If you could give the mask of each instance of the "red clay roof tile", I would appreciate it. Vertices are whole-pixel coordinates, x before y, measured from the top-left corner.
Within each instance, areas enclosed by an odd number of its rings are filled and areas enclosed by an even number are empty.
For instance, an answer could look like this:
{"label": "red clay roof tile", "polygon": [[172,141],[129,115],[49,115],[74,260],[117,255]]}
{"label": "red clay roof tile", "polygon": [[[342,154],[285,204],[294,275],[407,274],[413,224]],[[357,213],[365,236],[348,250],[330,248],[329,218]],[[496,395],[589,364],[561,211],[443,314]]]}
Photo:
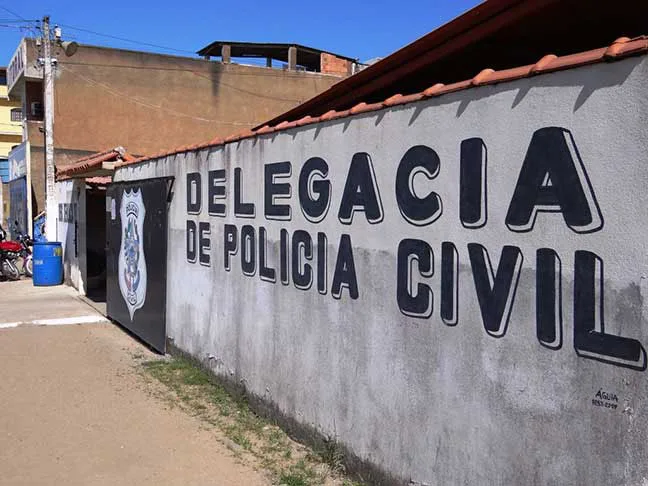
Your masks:
{"label": "red clay roof tile", "polygon": [[[320,121],[325,121],[334,119],[334,118],[337,113],[335,110],[329,110],[329,111],[325,113],[319,117]],[[276,128],[280,128],[278,127],[282,124],[280,123]]]}
{"label": "red clay roof tile", "polygon": [[[105,185],[109,184],[113,181],[111,176],[97,176],[99,177],[94,177],[86,178],[85,181],[90,184],[94,184]],[[132,158],[133,160],[136,158]]]}
{"label": "red clay roof tile", "polygon": [[405,104],[415,102],[420,100],[424,98],[425,96],[421,93],[416,93],[414,94],[406,95],[401,98],[401,104]]}
{"label": "red clay roof tile", "polygon": [[546,69],[547,66],[554,62],[557,56],[553,54],[548,54],[544,56],[534,65],[531,68],[530,74],[536,74],[541,72]]}
{"label": "red clay roof tile", "polygon": [[471,84],[474,86],[478,86],[486,83],[495,71],[492,69],[488,68],[481,71],[471,80]]}
{"label": "red clay roof tile", "polygon": [[392,106],[396,104],[399,104],[403,96],[402,94],[398,93],[388,98],[383,102],[384,106]]}
{"label": "red clay roof tile", "polygon": [[257,134],[266,134],[271,133],[275,131],[275,128],[266,125],[256,131]]}
{"label": "red clay roof tile", "polygon": [[116,148],[88,155],[81,158],[71,164],[57,168],[56,176],[58,180],[64,180],[94,169],[100,168],[103,163],[111,161],[120,162],[132,162],[136,160],[121,147],[114,147]]}
{"label": "red clay roof tile", "polygon": [[[509,69],[497,71],[492,69],[484,69],[471,79],[445,85],[440,83],[435,84],[422,92],[404,96],[400,94],[396,94],[379,103],[368,104],[364,102],[359,103],[349,110],[337,111],[331,110],[318,117],[307,116],[292,122],[284,121],[273,127],[266,125],[254,132],[249,131],[233,135],[224,140],[218,138],[208,142],[206,146],[213,146],[271,133],[305,125],[338,119],[362,113],[380,110],[386,107],[408,104],[428,97],[432,97],[481,86],[509,81],[550,72],[574,68],[598,62],[611,61],[630,56],[648,53],[648,37],[641,36],[633,39],[622,37],[618,38],[610,46],[565,56],[545,55],[533,65],[521,66]],[[147,157],[142,157],[133,161],[124,160],[116,166],[121,167],[157,158],[158,154]],[[186,149],[182,147],[168,153],[181,153]]]}
{"label": "red clay roof tile", "polygon": [[483,84],[494,84],[499,83],[505,81],[510,81],[530,76],[533,66],[531,65],[527,66],[523,66],[505,70],[498,71],[494,71]]}
{"label": "red clay roof tile", "polygon": [[[313,117],[309,115],[297,120],[297,126],[303,126],[314,122],[315,118],[313,118]],[[254,133],[258,133],[258,130],[257,132]]]}
{"label": "red clay roof tile", "polygon": [[437,83],[423,91],[423,95],[426,97],[431,97],[436,96],[440,94],[445,85],[442,83]]}
{"label": "red clay roof tile", "polygon": [[377,103],[369,104],[362,102],[355,106],[350,109],[350,114],[357,114],[374,111],[378,110],[384,107],[384,103]]}

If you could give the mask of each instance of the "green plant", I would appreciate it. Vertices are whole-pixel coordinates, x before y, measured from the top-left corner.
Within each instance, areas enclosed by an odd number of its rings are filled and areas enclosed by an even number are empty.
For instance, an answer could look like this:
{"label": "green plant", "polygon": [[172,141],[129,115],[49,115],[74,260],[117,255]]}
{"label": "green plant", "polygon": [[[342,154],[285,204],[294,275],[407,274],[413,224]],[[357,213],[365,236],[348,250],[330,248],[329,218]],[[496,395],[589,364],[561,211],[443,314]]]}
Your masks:
{"label": "green plant", "polygon": [[[315,453],[294,443],[285,432],[272,423],[260,417],[251,410],[247,399],[238,395],[230,395],[222,385],[218,384],[213,376],[190,360],[182,357],[169,359],[141,362],[141,369],[171,390],[172,394],[160,395],[173,406],[178,406],[224,433],[227,438],[248,452],[247,458],[256,458],[263,467],[269,470],[277,483],[289,486],[318,486],[324,484],[330,476],[340,479],[340,474],[344,471],[343,462],[344,458],[343,449],[333,438],[329,438]],[[345,481],[342,486],[361,486],[360,483]],[[324,463],[328,464],[328,469],[319,467]],[[238,455],[240,451],[233,451]]]}
{"label": "green plant", "polygon": [[330,437],[324,441],[323,447],[318,452],[322,461],[330,466],[333,471],[338,472],[344,472],[344,453],[342,447],[334,438]]}

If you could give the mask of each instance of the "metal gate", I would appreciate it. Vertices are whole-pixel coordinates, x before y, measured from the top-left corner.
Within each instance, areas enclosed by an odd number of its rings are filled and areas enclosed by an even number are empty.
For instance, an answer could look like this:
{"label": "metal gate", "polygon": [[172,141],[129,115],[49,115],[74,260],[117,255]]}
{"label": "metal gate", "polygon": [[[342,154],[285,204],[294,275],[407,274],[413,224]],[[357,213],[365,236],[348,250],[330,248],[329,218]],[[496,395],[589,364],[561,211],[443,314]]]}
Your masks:
{"label": "metal gate", "polygon": [[24,176],[9,182],[10,207],[6,230],[10,231],[12,239],[18,238],[15,232],[15,223],[17,220],[19,229],[25,232],[29,232],[30,228],[28,224],[28,211],[27,204],[28,198],[27,181]]}
{"label": "metal gate", "polygon": [[165,353],[166,337],[166,283],[167,239],[167,213],[170,178],[153,179],[115,183],[108,187],[106,201],[107,229],[106,233],[107,267],[107,315],[132,332],[159,352]]}

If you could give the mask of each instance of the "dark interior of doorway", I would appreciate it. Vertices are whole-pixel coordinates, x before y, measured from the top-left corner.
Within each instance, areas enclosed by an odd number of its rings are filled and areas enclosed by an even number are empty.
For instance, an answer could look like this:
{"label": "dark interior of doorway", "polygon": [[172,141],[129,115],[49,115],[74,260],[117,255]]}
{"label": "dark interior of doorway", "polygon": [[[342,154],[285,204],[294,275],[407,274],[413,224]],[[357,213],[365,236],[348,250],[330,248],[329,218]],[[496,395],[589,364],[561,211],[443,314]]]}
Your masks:
{"label": "dark interior of doorway", "polygon": [[105,186],[87,189],[86,194],[86,240],[87,260],[86,264],[87,274],[87,285],[86,296],[91,300],[98,303],[105,303],[106,299],[106,240],[105,209],[106,193]]}

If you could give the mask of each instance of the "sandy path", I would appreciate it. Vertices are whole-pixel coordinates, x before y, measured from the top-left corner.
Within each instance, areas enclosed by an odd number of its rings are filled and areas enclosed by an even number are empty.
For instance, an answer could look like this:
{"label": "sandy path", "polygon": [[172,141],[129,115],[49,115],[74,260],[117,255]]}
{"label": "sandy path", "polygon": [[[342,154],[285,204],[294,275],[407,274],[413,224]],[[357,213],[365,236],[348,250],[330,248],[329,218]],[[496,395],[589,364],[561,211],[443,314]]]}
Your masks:
{"label": "sandy path", "polygon": [[0,485],[146,485],[269,485],[269,480],[264,475],[243,464],[196,419],[151,394],[143,378],[133,367],[135,354],[155,356],[112,324],[85,324],[53,327],[27,326],[0,330]]}

